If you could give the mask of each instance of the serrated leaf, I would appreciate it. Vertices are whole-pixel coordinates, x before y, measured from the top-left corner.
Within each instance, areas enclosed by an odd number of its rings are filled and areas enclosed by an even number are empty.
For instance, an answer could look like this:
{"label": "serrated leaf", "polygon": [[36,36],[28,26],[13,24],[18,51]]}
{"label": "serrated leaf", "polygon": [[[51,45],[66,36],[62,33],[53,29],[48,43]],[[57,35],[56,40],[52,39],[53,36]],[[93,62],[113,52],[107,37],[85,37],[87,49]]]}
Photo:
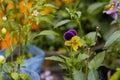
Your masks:
{"label": "serrated leaf", "polygon": [[98,80],[99,78],[98,72],[96,70],[92,69],[90,69],[88,73],[88,80]]}
{"label": "serrated leaf", "polygon": [[109,37],[104,46],[104,48],[108,48],[109,47],[116,41],[120,38],[120,31],[117,31],[115,32]]}
{"label": "serrated leaf", "polygon": [[[95,40],[96,32],[89,32],[86,36],[92,40],[94,41]],[[100,37],[101,37],[100,33],[97,33],[97,36]]]}
{"label": "serrated leaf", "polygon": [[64,63],[65,62],[64,59],[63,59],[58,56],[49,56],[51,57],[46,57],[45,60],[51,60],[60,62]]}
{"label": "serrated leaf", "polygon": [[74,80],[86,80],[86,77],[84,73],[80,71],[78,71],[74,69],[73,70],[73,76]]}
{"label": "serrated leaf", "polygon": [[54,29],[55,28],[56,28],[65,24],[71,21],[69,20],[63,20],[59,22],[55,25]]}
{"label": "serrated leaf", "polygon": [[96,69],[101,65],[103,61],[105,56],[105,52],[101,52],[103,53],[98,53],[88,64],[89,69]]}
{"label": "serrated leaf", "polygon": [[81,52],[78,56],[77,61],[80,62],[84,60],[89,57],[88,55],[84,53],[82,55]]}

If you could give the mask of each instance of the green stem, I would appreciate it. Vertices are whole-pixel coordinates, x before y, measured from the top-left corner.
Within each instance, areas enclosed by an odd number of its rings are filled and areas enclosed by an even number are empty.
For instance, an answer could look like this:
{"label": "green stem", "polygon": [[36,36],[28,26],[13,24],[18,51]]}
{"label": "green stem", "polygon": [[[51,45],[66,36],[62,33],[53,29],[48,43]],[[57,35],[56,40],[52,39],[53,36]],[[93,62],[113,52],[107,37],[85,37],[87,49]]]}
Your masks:
{"label": "green stem", "polygon": [[[21,47],[20,49],[21,43],[21,28],[19,24],[19,17],[18,8],[19,10],[18,3],[19,5],[18,0],[15,0],[15,4],[16,14],[16,19],[18,30],[18,40],[17,44],[18,50],[18,57],[20,57],[21,51]],[[18,64],[18,73],[20,73],[20,64]]]}
{"label": "green stem", "polygon": [[79,32],[80,36],[81,38],[83,34],[83,33],[82,29],[83,31],[81,24],[81,23],[78,17],[76,16],[75,15],[75,19],[79,27],[80,32],[79,30],[80,34]]}
{"label": "green stem", "polygon": [[70,74],[71,78],[73,78],[72,75],[73,75],[74,63],[74,56],[72,52],[73,52],[72,46],[70,49],[70,53],[69,51],[70,55],[71,63],[72,67],[71,68],[73,69],[70,69]]}
{"label": "green stem", "polygon": [[96,31],[95,38],[95,43],[97,43],[97,36],[99,31],[99,27],[96,27]]}
{"label": "green stem", "polygon": [[[86,61],[86,75],[88,75],[88,66],[89,58],[90,57],[88,57]],[[87,50],[88,56],[90,55],[90,48],[88,48],[88,52]]]}

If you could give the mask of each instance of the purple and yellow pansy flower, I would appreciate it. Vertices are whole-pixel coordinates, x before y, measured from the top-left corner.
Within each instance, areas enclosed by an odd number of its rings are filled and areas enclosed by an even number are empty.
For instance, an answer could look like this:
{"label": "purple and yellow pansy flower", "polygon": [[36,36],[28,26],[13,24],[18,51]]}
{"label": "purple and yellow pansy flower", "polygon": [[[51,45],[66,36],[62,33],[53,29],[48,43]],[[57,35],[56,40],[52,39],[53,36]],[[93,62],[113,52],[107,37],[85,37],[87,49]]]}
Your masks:
{"label": "purple and yellow pansy flower", "polygon": [[80,37],[78,35],[77,37],[77,32],[75,30],[71,29],[72,30],[69,30],[66,32],[64,34],[65,45],[67,46],[71,46],[74,51],[77,51],[78,49],[78,47],[82,47],[83,45],[84,44],[80,41]]}
{"label": "purple and yellow pansy flower", "polygon": [[106,10],[103,11],[103,13],[105,13],[109,15],[115,20],[119,19],[118,18],[118,14],[117,13],[118,7],[120,3],[119,1],[114,2],[116,1],[113,2],[111,3]]}

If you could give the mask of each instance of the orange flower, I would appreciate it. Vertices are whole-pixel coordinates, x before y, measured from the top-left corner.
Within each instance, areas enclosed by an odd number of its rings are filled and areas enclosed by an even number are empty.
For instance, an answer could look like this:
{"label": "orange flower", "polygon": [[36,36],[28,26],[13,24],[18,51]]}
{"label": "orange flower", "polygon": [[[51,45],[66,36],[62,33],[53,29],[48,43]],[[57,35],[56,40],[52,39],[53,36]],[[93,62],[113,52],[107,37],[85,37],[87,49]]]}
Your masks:
{"label": "orange flower", "polygon": [[52,7],[45,7],[43,11],[41,11],[41,14],[45,15],[53,12],[53,11]]}
{"label": "orange flower", "polygon": [[1,49],[4,49],[10,46],[12,42],[13,43],[16,39],[15,38],[11,39],[10,37],[10,33],[8,32],[5,37],[6,37],[6,41],[1,41]]}
{"label": "orange flower", "polygon": [[[4,15],[4,14],[3,11],[4,13],[4,8],[0,7],[0,17],[1,19]],[[2,4],[2,3],[1,2],[1,4]]]}
{"label": "orange flower", "polygon": [[63,0],[63,2],[69,4],[67,3],[72,3],[74,1],[72,0]]}
{"label": "orange flower", "polygon": [[62,6],[60,5],[62,4],[60,0],[55,0],[55,2],[58,6]]}
{"label": "orange flower", "polygon": [[41,21],[38,25],[36,22],[32,21],[31,24],[32,22],[31,29],[33,30],[37,30],[41,27],[42,23]]}
{"label": "orange flower", "polygon": [[4,15],[0,10],[0,17],[1,19]]}
{"label": "orange flower", "polygon": [[[19,3],[19,9],[20,9],[20,16],[22,18],[24,17],[24,13],[26,13],[28,16],[30,8],[32,7],[32,3],[31,2],[28,2],[27,4],[25,4],[24,0],[23,0]],[[27,5],[27,6],[26,6]]]}
{"label": "orange flower", "polygon": [[9,9],[13,9],[14,7],[14,5],[9,1],[11,0],[7,0],[8,3],[7,8]]}
{"label": "orange flower", "polygon": [[25,25],[29,22],[26,20],[22,20],[22,24]]}
{"label": "orange flower", "polygon": [[50,2],[52,0],[47,0],[45,1]]}

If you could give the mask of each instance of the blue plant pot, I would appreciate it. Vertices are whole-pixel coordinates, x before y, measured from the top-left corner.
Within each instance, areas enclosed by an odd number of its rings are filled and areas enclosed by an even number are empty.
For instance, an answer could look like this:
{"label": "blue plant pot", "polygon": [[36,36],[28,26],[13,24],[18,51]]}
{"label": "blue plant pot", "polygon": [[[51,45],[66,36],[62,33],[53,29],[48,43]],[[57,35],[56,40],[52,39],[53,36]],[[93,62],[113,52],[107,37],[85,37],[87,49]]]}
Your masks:
{"label": "blue plant pot", "polygon": [[[24,59],[24,63],[25,64],[21,64],[20,68],[20,72],[22,73],[26,73],[30,76],[30,80],[40,80],[40,75],[39,75],[42,68],[42,65],[44,61],[45,54],[43,50],[31,44],[27,44],[26,46],[28,50],[32,55],[34,57],[32,57],[28,59]],[[2,50],[0,50],[0,55],[4,55],[5,53],[5,51],[6,49]],[[13,52],[14,55],[16,55],[18,51],[17,50],[16,48]],[[8,80],[7,77],[3,80]],[[21,67],[24,65],[25,67],[26,68]]]}

